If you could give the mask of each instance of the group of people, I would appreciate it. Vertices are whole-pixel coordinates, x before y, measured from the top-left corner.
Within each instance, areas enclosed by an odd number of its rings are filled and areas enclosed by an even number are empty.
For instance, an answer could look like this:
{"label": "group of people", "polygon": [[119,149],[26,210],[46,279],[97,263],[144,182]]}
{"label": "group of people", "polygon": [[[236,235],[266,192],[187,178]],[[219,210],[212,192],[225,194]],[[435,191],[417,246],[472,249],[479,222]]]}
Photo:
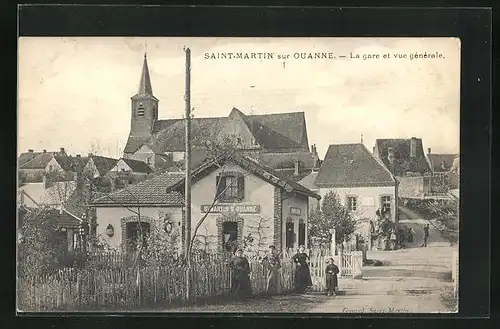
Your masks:
{"label": "group of people", "polygon": [[[236,248],[235,254],[230,263],[232,274],[232,279],[231,292],[235,298],[243,298],[253,296],[250,279],[250,265],[241,248]],[[281,293],[281,261],[280,256],[276,251],[275,246],[269,246],[269,253],[260,261],[266,264],[267,272],[267,293],[272,294],[277,294]],[[298,252],[291,258],[295,265],[295,279],[294,284],[295,292],[301,294],[305,293],[308,288],[312,286],[312,281],[309,266],[307,262],[309,257],[305,252],[305,246],[300,246]],[[330,258],[325,270],[326,284],[326,294],[329,296],[335,295],[338,285],[338,281],[337,276],[339,272],[339,268],[334,263],[333,258]]]}

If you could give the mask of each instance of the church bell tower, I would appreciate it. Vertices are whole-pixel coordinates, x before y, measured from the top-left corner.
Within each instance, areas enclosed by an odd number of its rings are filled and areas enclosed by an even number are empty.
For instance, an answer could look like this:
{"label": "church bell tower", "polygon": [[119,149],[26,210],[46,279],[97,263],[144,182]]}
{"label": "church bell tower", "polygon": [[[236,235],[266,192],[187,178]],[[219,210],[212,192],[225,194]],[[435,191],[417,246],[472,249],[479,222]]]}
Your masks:
{"label": "church bell tower", "polygon": [[130,136],[139,137],[147,137],[151,136],[154,124],[158,117],[158,104],[159,100],[153,96],[152,88],[146,54],[144,54],[144,58],[138,93],[131,98],[131,127]]}

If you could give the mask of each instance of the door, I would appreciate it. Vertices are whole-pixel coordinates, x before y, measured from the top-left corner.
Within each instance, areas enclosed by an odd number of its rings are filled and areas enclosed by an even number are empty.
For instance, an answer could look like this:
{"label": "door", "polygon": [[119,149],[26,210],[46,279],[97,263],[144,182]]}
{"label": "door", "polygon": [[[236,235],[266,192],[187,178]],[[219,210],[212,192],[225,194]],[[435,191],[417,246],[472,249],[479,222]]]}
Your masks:
{"label": "door", "polygon": [[141,242],[144,249],[146,246],[146,238],[150,231],[150,227],[149,223],[141,222],[139,226],[138,222],[128,222],[126,228],[127,245],[127,249],[130,253],[136,251]]}
{"label": "door", "polygon": [[295,238],[294,227],[294,223],[292,222],[287,222],[286,225],[286,248],[293,248],[294,246]]}

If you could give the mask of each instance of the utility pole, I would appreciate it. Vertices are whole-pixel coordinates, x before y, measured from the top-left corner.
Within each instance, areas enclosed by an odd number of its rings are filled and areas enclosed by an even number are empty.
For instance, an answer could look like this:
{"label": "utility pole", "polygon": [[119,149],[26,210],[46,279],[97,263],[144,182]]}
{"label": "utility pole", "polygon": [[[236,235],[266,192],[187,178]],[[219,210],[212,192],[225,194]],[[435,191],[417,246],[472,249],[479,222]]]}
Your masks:
{"label": "utility pole", "polygon": [[188,256],[189,246],[191,238],[191,177],[190,173],[191,151],[191,115],[190,92],[190,69],[191,71],[190,62],[190,49],[187,47],[185,48],[186,60],[185,94],[185,239],[184,248],[186,257]]}
{"label": "utility pole", "polygon": [[191,295],[191,271],[189,251],[190,251],[191,231],[191,177],[190,173],[191,151],[191,115],[190,92],[190,48],[185,47],[186,60],[185,95],[185,217],[185,237],[184,248],[187,265],[186,274],[186,299],[190,301]]}

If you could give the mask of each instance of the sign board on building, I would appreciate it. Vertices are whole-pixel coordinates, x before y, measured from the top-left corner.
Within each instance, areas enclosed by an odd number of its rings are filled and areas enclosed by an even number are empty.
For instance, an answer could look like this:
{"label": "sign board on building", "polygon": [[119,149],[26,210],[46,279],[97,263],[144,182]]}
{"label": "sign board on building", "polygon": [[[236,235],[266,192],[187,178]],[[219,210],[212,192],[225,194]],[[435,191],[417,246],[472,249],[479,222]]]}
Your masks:
{"label": "sign board on building", "polygon": [[295,215],[300,216],[301,214],[301,209],[296,207],[290,207],[290,213],[291,215]]}
{"label": "sign board on building", "polygon": [[260,205],[214,205],[211,210],[209,205],[201,205],[201,212],[204,213],[210,212],[211,213],[215,213],[234,212],[242,214],[255,214],[260,213]]}

